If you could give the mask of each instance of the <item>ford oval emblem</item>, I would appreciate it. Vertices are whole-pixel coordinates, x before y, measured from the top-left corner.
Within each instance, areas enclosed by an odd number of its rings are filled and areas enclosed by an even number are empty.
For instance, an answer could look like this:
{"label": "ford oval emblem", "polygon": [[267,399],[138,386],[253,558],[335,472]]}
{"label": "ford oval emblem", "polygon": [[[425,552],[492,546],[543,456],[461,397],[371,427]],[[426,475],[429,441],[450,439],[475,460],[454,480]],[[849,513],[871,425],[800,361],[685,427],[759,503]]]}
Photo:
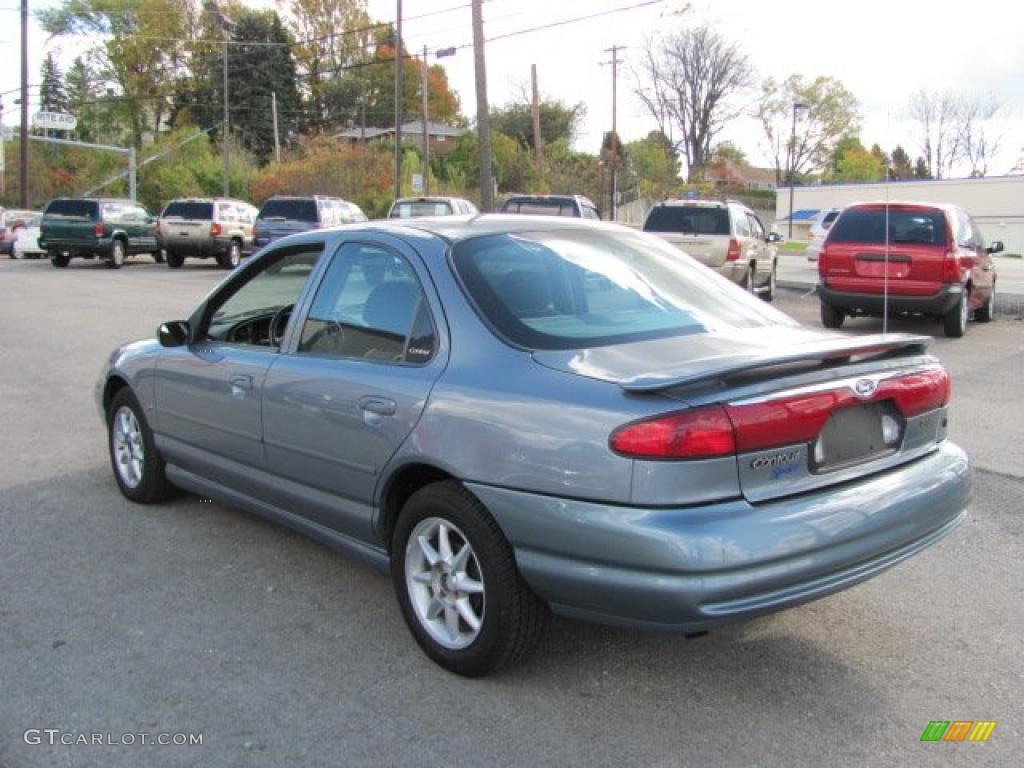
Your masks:
{"label": "ford oval emblem", "polygon": [[876,382],[871,379],[860,379],[854,384],[854,389],[857,396],[863,399],[866,399],[870,397],[875,393],[877,386]]}

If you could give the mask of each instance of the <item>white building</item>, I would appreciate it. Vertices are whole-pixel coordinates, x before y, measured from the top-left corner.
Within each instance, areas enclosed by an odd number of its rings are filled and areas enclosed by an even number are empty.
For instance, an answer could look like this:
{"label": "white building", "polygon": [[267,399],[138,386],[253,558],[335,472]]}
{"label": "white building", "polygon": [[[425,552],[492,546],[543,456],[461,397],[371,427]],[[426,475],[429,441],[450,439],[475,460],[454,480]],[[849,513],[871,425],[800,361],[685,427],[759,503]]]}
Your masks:
{"label": "white building", "polygon": [[[794,239],[802,236],[803,228],[798,227],[800,215],[807,217],[807,212],[843,207],[852,203],[890,200],[894,201],[913,201],[956,204],[970,213],[988,241],[1002,240],[1008,253],[1024,253],[1024,176],[995,177],[941,180],[912,180],[881,183],[799,186],[794,188]],[[789,214],[789,187],[777,189],[776,200],[776,230],[785,234],[786,220]]]}

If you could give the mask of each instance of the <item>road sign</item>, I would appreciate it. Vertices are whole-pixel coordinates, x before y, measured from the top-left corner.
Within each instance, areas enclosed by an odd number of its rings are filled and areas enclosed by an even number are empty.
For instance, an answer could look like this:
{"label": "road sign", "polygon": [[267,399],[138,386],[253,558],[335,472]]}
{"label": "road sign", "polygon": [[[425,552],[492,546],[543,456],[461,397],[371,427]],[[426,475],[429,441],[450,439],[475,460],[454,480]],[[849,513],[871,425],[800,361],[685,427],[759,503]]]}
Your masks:
{"label": "road sign", "polygon": [[415,194],[422,194],[424,190],[424,179],[423,174],[417,173],[413,173],[411,182],[412,189]]}
{"label": "road sign", "polygon": [[73,115],[62,113],[40,111],[33,115],[33,125],[38,128],[54,130],[71,131],[75,130],[77,123],[77,118]]}

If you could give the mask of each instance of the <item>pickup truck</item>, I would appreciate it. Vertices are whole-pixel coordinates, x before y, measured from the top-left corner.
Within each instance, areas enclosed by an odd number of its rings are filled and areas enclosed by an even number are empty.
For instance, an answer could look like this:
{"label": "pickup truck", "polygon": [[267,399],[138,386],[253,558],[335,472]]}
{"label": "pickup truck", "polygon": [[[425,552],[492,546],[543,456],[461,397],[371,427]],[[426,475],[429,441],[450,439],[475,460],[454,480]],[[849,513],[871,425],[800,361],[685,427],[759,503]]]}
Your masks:
{"label": "pickup truck", "polygon": [[156,237],[156,221],[141,205],[126,199],[94,198],[59,198],[50,202],[44,210],[40,229],[39,246],[46,251],[53,266],[59,268],[66,267],[71,258],[103,259],[108,268],[120,268],[128,255],[141,253],[150,254],[158,263],[163,260]]}

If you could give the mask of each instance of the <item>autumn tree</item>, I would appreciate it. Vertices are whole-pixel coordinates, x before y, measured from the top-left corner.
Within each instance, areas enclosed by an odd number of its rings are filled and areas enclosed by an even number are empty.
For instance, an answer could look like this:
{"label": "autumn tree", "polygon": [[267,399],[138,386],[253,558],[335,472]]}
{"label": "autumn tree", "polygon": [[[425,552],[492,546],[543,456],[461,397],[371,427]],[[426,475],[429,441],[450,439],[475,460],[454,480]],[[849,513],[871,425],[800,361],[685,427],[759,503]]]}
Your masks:
{"label": "autumn tree", "polygon": [[702,25],[648,40],[642,55],[636,93],[662,132],[682,154],[686,161],[688,177],[692,180],[699,178],[706,163],[715,139],[728,123],[742,114],[743,108],[738,97],[750,84],[753,70],[748,58],[739,47],[708,25]]}
{"label": "autumn tree", "polygon": [[[781,83],[769,77],[762,85],[762,95],[756,114],[761,124],[767,147],[774,161],[778,183],[783,183],[785,171],[789,170],[798,175],[826,170],[839,142],[845,137],[858,134],[859,128],[859,114],[857,99],[841,82],[833,78],[820,76],[808,81],[795,73]],[[797,112],[795,139],[793,128],[794,105],[803,105]]]}
{"label": "autumn tree", "polygon": [[44,30],[52,36],[72,36],[95,42],[89,52],[97,63],[96,75],[99,81],[113,84],[117,88],[121,115],[129,126],[130,142],[139,149],[147,132],[160,130],[169,110],[176,68],[184,63],[187,39],[189,5],[178,0],[64,0],[60,4],[40,11],[38,17]]}

